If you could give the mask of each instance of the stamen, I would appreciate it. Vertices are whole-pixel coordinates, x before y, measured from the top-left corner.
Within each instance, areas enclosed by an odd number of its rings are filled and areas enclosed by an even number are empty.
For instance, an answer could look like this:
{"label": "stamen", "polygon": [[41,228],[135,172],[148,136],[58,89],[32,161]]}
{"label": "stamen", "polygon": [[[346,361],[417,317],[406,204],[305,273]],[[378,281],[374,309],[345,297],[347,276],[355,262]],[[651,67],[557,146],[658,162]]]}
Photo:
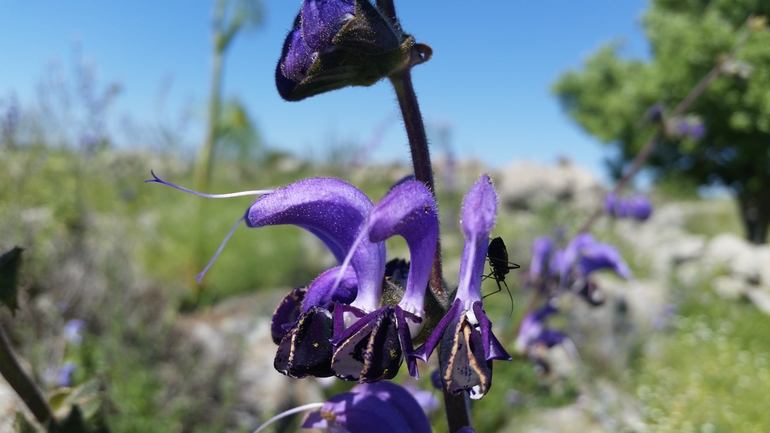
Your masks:
{"label": "stamen", "polygon": [[369,231],[368,225],[369,224],[365,223],[362,228],[354,242],[351,246],[344,260],[339,269],[337,276],[333,285],[329,293],[334,293],[338,287],[344,275],[346,270],[350,263],[358,245],[363,241],[364,237],[368,235]]}
{"label": "stamen", "polygon": [[271,418],[263,424],[256,429],[253,433],[257,433],[263,430],[264,428],[278,420],[290,415],[307,410],[321,408],[325,403],[311,403],[291,409],[290,409],[275,416]]}
{"label": "stamen", "polygon": [[276,190],[253,190],[222,194],[210,194],[198,192],[172,183],[159,178],[151,169],[151,173],[154,179],[145,180],[145,183],[159,183],[200,197],[209,198],[230,198],[234,197],[258,195],[268,194],[273,192]]}
{"label": "stamen", "polygon": [[222,242],[214,255],[205,267],[196,277],[198,284],[200,285],[203,277],[212,265],[215,260],[221,252],[228,241],[240,224],[245,218],[245,216],[240,218],[230,230]]}

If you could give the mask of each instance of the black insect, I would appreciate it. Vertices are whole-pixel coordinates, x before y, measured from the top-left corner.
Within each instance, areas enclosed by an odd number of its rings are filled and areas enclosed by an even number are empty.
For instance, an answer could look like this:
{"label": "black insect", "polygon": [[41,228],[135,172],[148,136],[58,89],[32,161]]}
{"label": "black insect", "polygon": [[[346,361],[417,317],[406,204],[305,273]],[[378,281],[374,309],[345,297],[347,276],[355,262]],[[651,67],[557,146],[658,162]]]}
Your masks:
{"label": "black insect", "polygon": [[505,286],[513,303],[512,295],[505,281],[505,277],[511,270],[521,268],[518,264],[512,263],[508,261],[508,252],[502,238],[498,237],[491,240],[488,249],[487,256],[491,270],[489,274],[483,276],[483,279],[492,278],[497,282],[498,290],[484,296],[485,297],[502,291],[501,283]]}

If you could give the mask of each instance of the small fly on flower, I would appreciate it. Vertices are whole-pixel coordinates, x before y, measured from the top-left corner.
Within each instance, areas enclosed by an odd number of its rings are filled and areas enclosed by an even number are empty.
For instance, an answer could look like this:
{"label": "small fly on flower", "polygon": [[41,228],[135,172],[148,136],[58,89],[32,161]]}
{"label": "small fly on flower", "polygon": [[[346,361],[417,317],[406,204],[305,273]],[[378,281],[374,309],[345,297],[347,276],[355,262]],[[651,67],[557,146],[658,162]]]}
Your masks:
{"label": "small fly on flower", "polygon": [[505,286],[513,306],[513,300],[512,295],[505,281],[505,276],[512,270],[520,268],[520,265],[508,261],[508,252],[504,242],[500,236],[492,239],[489,245],[487,255],[491,271],[489,274],[483,276],[483,279],[493,278],[497,284],[498,290],[483,297],[485,298],[502,290],[501,283]]}

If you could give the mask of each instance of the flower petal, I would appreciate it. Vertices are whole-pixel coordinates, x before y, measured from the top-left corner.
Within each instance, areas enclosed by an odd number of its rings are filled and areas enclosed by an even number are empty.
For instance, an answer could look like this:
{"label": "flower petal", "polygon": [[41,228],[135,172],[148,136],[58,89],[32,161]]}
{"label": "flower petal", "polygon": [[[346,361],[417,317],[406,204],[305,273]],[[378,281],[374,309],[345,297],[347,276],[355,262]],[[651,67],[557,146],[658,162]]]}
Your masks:
{"label": "flower petal", "polygon": [[414,433],[430,433],[431,429],[429,421],[417,402],[409,392],[397,385],[387,381],[377,383],[357,385],[350,392],[339,394],[330,398],[319,411],[311,412],[302,423],[301,428],[316,428],[341,427],[352,433],[389,433],[393,432]]}
{"label": "flower petal", "polygon": [[302,36],[307,45],[315,51],[325,52],[332,47],[332,40],[346,22],[353,17],[355,7],[352,0],[305,0],[301,13],[302,17],[301,24]]}
{"label": "flower petal", "polygon": [[273,340],[276,344],[280,344],[283,338],[291,327],[297,320],[301,312],[301,307],[307,291],[307,287],[299,287],[294,289],[285,297],[281,301],[277,307],[272,317],[271,324],[271,333]]}
{"label": "flower petal", "polygon": [[320,307],[314,307],[306,312],[301,314],[293,327],[282,339],[274,361],[274,367],[280,372],[291,377],[301,378],[309,375],[317,377],[328,377],[334,374],[331,368],[331,362],[333,346],[330,341],[332,337],[333,324],[331,315],[327,310]]}
{"label": "flower petal", "polygon": [[546,267],[553,249],[553,242],[551,238],[546,236],[536,238],[532,245],[532,258],[529,270],[529,276],[534,279],[545,275],[547,270]]}
{"label": "flower petal", "polygon": [[394,307],[386,306],[364,316],[338,336],[333,339],[335,347],[332,359],[332,367],[337,376],[345,380],[353,380],[365,382],[374,382],[384,379],[392,379],[397,373],[402,361],[402,350]]}
{"label": "flower petal", "polygon": [[612,269],[619,275],[625,278],[630,278],[632,275],[630,269],[618,251],[614,246],[603,243],[595,243],[582,248],[579,260],[576,266],[581,274],[586,276],[597,270],[604,269]]}
{"label": "flower petal", "polygon": [[481,332],[483,346],[486,360],[490,361],[494,359],[510,361],[513,360],[492,332],[492,324],[485,312],[483,311],[481,302],[477,302],[473,304],[473,311],[479,323],[479,327]]}
{"label": "flower petal", "polygon": [[495,222],[497,210],[497,194],[488,175],[482,175],[464,198],[461,213],[461,223],[466,239],[462,255],[457,293],[456,297],[465,303],[464,310],[470,310],[472,302],[481,301],[481,281],[483,273],[490,234]]}
{"label": "flower petal", "polygon": [[371,242],[381,242],[392,236],[399,235],[405,239],[410,250],[410,263],[405,293],[399,305],[406,311],[421,317],[423,313],[424,294],[427,287],[438,237],[438,215],[435,201],[431,192],[424,184],[414,181],[406,181],[391,189],[385,197],[373,208],[368,217],[369,237]]}
{"label": "flower petal", "polygon": [[292,100],[291,95],[296,88],[298,83],[305,79],[309,70],[318,55],[302,40],[301,27],[301,20],[299,12],[294,21],[293,27],[285,39],[281,56],[276,67],[275,76],[277,89],[281,97],[287,100]]}
{"label": "flower petal", "polygon": [[302,313],[314,306],[320,306],[329,309],[334,301],[349,304],[355,299],[357,292],[357,281],[355,271],[351,267],[347,267],[344,271],[343,275],[336,289],[332,292],[336,279],[338,278],[341,267],[334,267],[324,272],[315,279],[310,285],[307,290],[307,294],[302,304]]}
{"label": "flower petal", "polygon": [[441,342],[439,357],[439,363],[446,389],[453,394],[458,394],[463,391],[469,392],[471,399],[480,399],[486,394],[491,386],[492,370],[492,361],[486,361],[481,333],[469,323],[464,313],[454,324],[453,329],[447,329]]}
{"label": "flower petal", "polygon": [[[357,188],[341,180],[330,178],[312,178],[300,181],[274,191],[255,200],[246,214],[246,222],[248,227],[259,227],[271,225],[292,224],[306,229],[321,239],[330,249],[338,261],[342,262],[362,228],[365,217],[372,207],[372,202]],[[358,294],[356,300],[375,309],[379,306],[379,299],[385,264],[385,243],[360,242],[353,253],[350,263],[355,271],[358,284]]]}

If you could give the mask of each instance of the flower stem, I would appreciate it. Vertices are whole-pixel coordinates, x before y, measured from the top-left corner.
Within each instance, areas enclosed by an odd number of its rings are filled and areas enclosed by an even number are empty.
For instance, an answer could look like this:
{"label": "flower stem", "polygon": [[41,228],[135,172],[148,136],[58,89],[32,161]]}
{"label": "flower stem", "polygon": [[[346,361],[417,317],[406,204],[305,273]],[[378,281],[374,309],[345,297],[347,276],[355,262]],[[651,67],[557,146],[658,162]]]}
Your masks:
{"label": "flower stem", "polygon": [[455,433],[464,427],[471,427],[470,404],[468,394],[464,392],[457,395],[452,394],[446,390],[443,390],[445,410],[449,429],[449,433]]}
{"label": "flower stem", "polygon": [[56,422],[51,409],[40,390],[29,375],[22,369],[11,347],[7,337],[1,325],[0,327],[0,373],[19,396],[38,421],[50,431],[56,430]]}
{"label": "flower stem", "polygon": [[[414,172],[416,180],[425,184],[435,196],[435,187],[427,138],[416,95],[412,83],[410,70],[406,69],[397,75],[389,78],[395,90],[404,121],[411,152]],[[429,285],[440,300],[445,300],[446,296],[443,289],[443,282],[441,262],[440,238],[437,244]]]}

